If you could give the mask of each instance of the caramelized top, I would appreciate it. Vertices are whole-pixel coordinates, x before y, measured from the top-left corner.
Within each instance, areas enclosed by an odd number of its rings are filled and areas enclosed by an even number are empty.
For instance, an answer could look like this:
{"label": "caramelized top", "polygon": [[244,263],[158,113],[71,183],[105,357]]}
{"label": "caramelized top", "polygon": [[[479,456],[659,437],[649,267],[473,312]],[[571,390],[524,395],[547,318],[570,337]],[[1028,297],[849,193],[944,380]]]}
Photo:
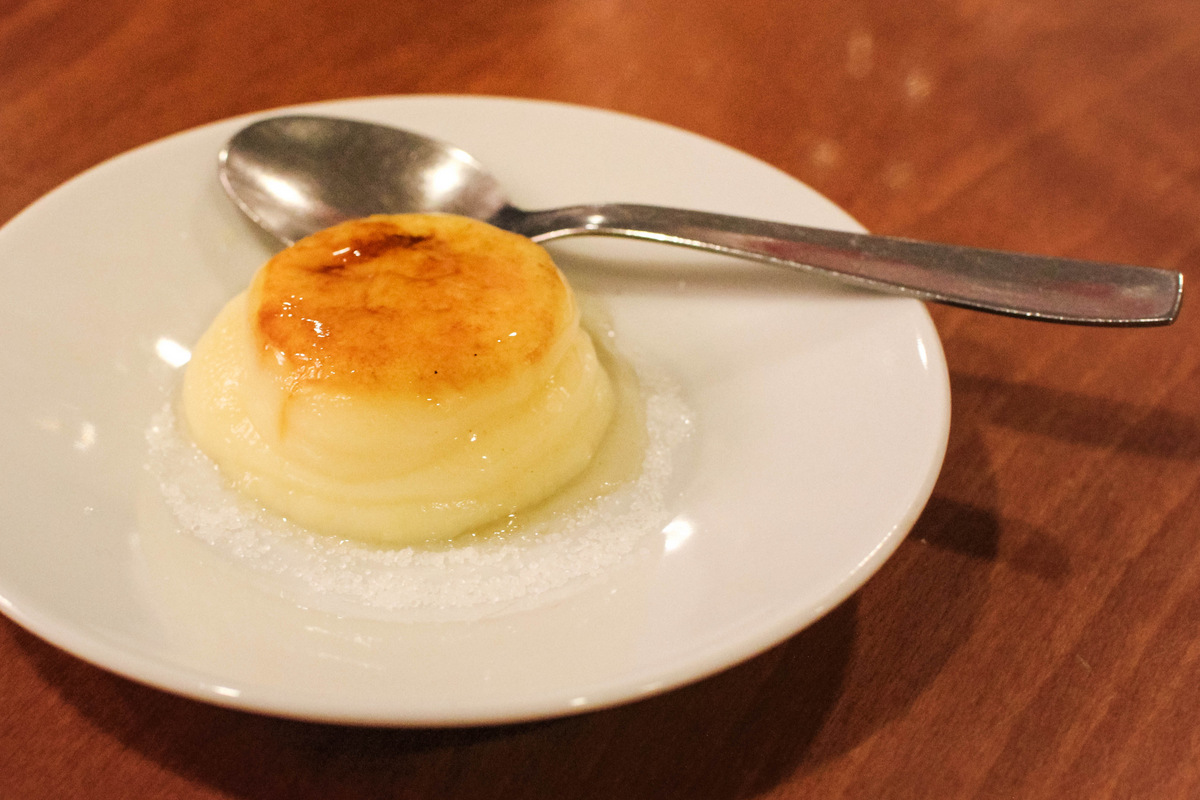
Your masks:
{"label": "caramelized top", "polygon": [[257,274],[250,295],[251,322],[264,356],[284,368],[291,383],[312,380],[359,390],[393,390],[409,388],[428,394],[467,390],[509,377],[545,359],[576,320],[571,292],[547,253],[529,240],[477,221],[451,215],[413,215],[373,216],[340,224],[304,239],[273,257]]}

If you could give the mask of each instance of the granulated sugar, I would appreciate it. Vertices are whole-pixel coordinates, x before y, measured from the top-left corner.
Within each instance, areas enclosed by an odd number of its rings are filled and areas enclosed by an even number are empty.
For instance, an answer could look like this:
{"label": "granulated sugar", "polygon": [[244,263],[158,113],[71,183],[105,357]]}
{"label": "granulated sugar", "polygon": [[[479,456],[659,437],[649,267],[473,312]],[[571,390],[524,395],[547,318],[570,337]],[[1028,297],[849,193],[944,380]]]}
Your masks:
{"label": "granulated sugar", "polygon": [[670,519],[664,495],[671,477],[676,452],[692,427],[688,409],[669,380],[639,374],[647,435],[640,475],[610,493],[558,508],[550,506],[503,522],[496,529],[465,536],[448,543],[388,549],[314,534],[260,508],[228,486],[214,464],[186,436],[173,403],[161,410],[149,428],[150,467],[179,526],[255,574],[257,581],[303,606],[345,615],[416,621],[472,619],[524,608],[584,586],[636,552],[660,545],[654,537]]}

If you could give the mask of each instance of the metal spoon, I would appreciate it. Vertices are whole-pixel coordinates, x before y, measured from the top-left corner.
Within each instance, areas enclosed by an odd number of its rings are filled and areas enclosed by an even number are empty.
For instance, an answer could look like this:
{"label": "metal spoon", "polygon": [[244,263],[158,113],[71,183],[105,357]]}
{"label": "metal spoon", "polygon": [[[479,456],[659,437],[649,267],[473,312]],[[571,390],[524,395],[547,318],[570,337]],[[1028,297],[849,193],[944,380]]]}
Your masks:
{"label": "metal spoon", "polygon": [[541,242],[572,235],[624,236],[703,249],[788,267],[822,272],[859,285],[967,308],[1046,321],[1125,326],[1169,324],[1177,316],[1182,296],[1182,275],[1175,271],[1027,255],[814,228],[701,212],[631,204],[599,204],[540,211],[523,211],[511,205],[498,182],[470,154],[448,144],[388,126],[318,116],[282,116],[254,123],[235,135],[220,154],[219,177],[230,196],[252,220],[286,244],[338,222],[375,213],[445,212],[478,218]]}

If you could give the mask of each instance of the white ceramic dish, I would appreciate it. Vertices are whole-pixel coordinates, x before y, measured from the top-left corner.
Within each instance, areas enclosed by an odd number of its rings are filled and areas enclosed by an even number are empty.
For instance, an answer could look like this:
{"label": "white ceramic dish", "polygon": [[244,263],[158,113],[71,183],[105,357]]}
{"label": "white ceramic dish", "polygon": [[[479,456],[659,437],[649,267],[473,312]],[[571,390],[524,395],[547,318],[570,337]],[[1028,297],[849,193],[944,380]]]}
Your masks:
{"label": "white ceramic dish", "polygon": [[[667,502],[674,517],[664,531],[647,531],[642,555],[610,569],[598,580],[522,611],[466,622],[408,622],[304,610],[272,593],[203,543],[178,531],[147,471],[146,425],[178,386],[178,345],[186,349],[271,250],[230,205],[215,180],[215,154],[247,117],[193,130],[144,147],[92,169],[37,202],[1,229],[0,371],[8,388],[0,397],[0,447],[8,463],[0,511],[0,609],[21,625],[75,655],[130,678],[205,701],[285,716],[365,724],[448,725],[524,720],[602,707],[677,686],[752,656],[809,624],[860,586],[895,549],[927,500],[944,454],[949,418],[948,379],[939,340],[921,303],[844,289],[817,279],[660,245],[581,239],[551,246],[576,285],[605,299],[620,341],[677,379],[694,419],[694,433],[678,461]],[[489,165],[524,208],[610,200],[659,203],[855,230],[855,221],[808,188],[760,161],[690,133],[613,113],[548,103],[485,98],[405,97],[321,103],[302,110],[385,122],[451,140]]]}

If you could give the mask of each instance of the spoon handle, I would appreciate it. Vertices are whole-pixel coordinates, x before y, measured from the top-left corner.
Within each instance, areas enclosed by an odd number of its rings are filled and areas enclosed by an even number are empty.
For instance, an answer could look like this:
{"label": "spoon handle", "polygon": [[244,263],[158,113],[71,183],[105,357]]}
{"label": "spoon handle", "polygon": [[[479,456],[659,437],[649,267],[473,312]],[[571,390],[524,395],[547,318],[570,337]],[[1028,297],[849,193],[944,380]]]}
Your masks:
{"label": "spoon handle", "polygon": [[1182,297],[1182,275],[1175,271],[1029,255],[814,228],[708,213],[632,204],[605,204],[529,212],[506,208],[492,222],[541,242],[574,235],[603,235],[629,237],[679,245],[758,260],[782,266],[828,273],[857,284],[956,306],[1046,321],[1109,326],[1143,326],[1169,324],[1176,318]]}

